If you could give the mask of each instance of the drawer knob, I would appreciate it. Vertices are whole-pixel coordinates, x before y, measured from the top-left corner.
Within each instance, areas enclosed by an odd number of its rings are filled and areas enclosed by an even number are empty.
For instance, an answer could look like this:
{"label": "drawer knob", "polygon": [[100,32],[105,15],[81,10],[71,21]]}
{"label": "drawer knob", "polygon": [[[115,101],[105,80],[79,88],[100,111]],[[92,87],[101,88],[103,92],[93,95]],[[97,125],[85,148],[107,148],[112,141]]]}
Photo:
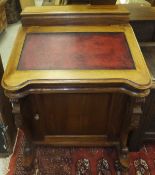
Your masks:
{"label": "drawer knob", "polygon": [[39,118],[39,114],[36,114],[34,117],[35,120],[39,120],[40,116]]}

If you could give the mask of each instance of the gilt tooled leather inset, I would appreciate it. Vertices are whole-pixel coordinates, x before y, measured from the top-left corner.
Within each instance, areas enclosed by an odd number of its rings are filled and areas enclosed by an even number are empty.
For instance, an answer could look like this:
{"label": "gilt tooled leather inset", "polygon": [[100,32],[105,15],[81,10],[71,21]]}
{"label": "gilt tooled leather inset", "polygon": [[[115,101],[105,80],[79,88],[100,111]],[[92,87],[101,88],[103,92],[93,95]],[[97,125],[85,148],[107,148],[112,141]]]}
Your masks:
{"label": "gilt tooled leather inset", "polygon": [[103,69],[133,69],[135,68],[132,56],[124,33],[120,32],[59,32],[53,33],[30,33],[26,36],[18,66],[18,70],[55,70],[78,69],[82,70]]}

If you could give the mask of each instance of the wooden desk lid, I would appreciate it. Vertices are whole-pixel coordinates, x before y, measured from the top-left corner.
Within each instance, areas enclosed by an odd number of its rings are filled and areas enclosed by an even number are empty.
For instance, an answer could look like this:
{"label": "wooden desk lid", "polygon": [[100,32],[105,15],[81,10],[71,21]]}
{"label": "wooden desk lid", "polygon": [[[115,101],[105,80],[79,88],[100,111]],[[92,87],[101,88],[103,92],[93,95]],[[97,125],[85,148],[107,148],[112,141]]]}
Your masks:
{"label": "wooden desk lid", "polygon": [[151,82],[150,76],[141,52],[130,25],[112,25],[110,26],[97,27],[93,26],[73,26],[59,27],[37,27],[21,28],[18,34],[14,48],[3,78],[2,84],[5,89],[11,91],[21,90],[20,89],[29,85],[44,84],[98,84],[106,85],[111,84],[111,85],[122,84],[138,90],[144,90],[149,89]]}

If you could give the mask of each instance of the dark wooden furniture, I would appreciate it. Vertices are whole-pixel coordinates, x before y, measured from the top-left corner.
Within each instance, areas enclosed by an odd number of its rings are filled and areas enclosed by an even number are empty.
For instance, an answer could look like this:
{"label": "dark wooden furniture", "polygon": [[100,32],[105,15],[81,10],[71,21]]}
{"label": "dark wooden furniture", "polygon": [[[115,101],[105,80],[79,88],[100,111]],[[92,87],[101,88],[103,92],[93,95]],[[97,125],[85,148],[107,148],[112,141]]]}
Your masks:
{"label": "dark wooden furniture", "polygon": [[[12,153],[15,139],[16,135],[16,128],[14,124],[14,121],[12,111],[11,103],[10,103],[8,98],[4,95],[4,91],[1,85],[0,87],[0,157],[8,156],[8,155]],[[3,67],[1,57],[0,59],[0,79],[2,79],[3,73]]]}
{"label": "dark wooden furniture", "polygon": [[81,4],[90,5],[88,4],[95,5],[112,5],[116,4],[116,0],[55,0],[51,1],[46,1],[42,4],[45,5],[79,5],[77,4],[83,5]]}
{"label": "dark wooden furniture", "polygon": [[20,15],[21,9],[19,0],[7,0],[6,7],[5,5],[7,20],[8,24],[16,23],[16,22],[20,20]]}
{"label": "dark wooden furniture", "polygon": [[154,80],[155,72],[155,42],[143,42],[145,43],[141,43],[141,49],[144,56],[147,64],[149,68],[152,78],[152,83],[150,95],[146,98],[145,103],[144,103],[142,108],[143,112],[143,116],[141,118],[140,124],[139,128],[132,133],[131,136],[129,143],[130,147],[130,150],[137,150],[145,144],[154,142],[155,140],[155,78]]}
{"label": "dark wooden furniture", "polygon": [[145,103],[143,105],[143,115],[142,115],[139,128],[130,134],[129,145],[130,150],[139,150],[145,143],[149,143],[154,141],[155,139],[155,132],[154,111],[155,107],[154,100],[155,93],[154,89],[154,85],[155,65],[155,9],[154,7],[144,6],[138,5],[140,4],[134,5],[131,4],[127,5],[122,5],[125,6],[130,12],[130,24],[132,25],[133,29],[141,47],[142,52],[144,56],[145,60],[147,64],[152,77],[152,83],[150,96],[146,97]]}
{"label": "dark wooden furniture", "polygon": [[154,79],[155,75],[155,42],[153,43],[143,43],[143,45],[141,45],[141,48],[148,66],[151,74],[152,75],[152,79],[153,83],[152,84],[151,91],[150,95],[146,98],[146,100],[145,104],[143,108],[144,112],[144,120],[142,125],[143,131],[142,141],[145,142],[155,141],[155,77]]}
{"label": "dark wooden furniture", "polygon": [[129,4],[127,5],[122,5],[125,7],[129,10],[130,14],[129,18],[130,22],[131,25],[134,31],[138,41],[141,42],[150,42],[155,41],[155,7],[146,6],[142,6],[139,4]]}
{"label": "dark wooden furniture", "polygon": [[[22,21],[24,26],[29,26],[33,23],[34,26],[29,27],[22,27],[18,35],[13,51],[3,78],[2,84],[5,89],[5,92],[12,102],[13,106],[13,110],[16,126],[24,130],[26,137],[25,152],[25,165],[29,165],[33,158],[32,144],[51,144],[55,146],[116,146],[119,152],[120,162],[127,167],[127,152],[128,154],[127,142],[129,133],[139,126],[139,121],[142,114],[141,106],[145,98],[149,93],[151,84],[151,79],[143,57],[131,27],[128,23],[127,19],[128,13],[124,8],[117,6],[107,6],[102,8],[81,6],[81,8],[63,6],[63,10],[67,12],[63,18],[64,13],[60,7],[55,7],[55,12],[49,8],[29,8],[23,12],[23,17]],[[94,22],[92,26],[88,25],[90,16]],[[62,26],[63,22],[62,18],[70,25]],[[108,19],[113,19],[110,26],[105,24],[109,24]],[[42,23],[38,16],[39,15],[43,17]],[[39,24],[43,26],[38,27],[34,27]],[[77,19],[74,23],[73,18]],[[56,16],[59,20],[55,20]]]}
{"label": "dark wooden furniture", "polygon": [[116,4],[116,0],[68,0],[67,3],[68,4],[84,4],[99,5],[112,5]]}

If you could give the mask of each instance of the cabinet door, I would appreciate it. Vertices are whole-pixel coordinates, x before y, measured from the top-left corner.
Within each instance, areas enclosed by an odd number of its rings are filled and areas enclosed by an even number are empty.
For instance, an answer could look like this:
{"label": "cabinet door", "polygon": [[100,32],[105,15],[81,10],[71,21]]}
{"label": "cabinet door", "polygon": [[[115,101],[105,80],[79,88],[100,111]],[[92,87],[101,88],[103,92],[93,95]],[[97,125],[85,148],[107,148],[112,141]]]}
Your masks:
{"label": "cabinet door", "polygon": [[34,139],[42,139],[47,136],[88,136],[102,136],[114,139],[118,139],[120,136],[124,122],[127,121],[126,110],[128,105],[129,99],[128,95],[107,93],[101,94],[90,93],[84,94],[77,93],[75,94],[67,94],[50,94],[30,95],[21,100],[21,104],[22,112],[24,120],[31,132]]}

